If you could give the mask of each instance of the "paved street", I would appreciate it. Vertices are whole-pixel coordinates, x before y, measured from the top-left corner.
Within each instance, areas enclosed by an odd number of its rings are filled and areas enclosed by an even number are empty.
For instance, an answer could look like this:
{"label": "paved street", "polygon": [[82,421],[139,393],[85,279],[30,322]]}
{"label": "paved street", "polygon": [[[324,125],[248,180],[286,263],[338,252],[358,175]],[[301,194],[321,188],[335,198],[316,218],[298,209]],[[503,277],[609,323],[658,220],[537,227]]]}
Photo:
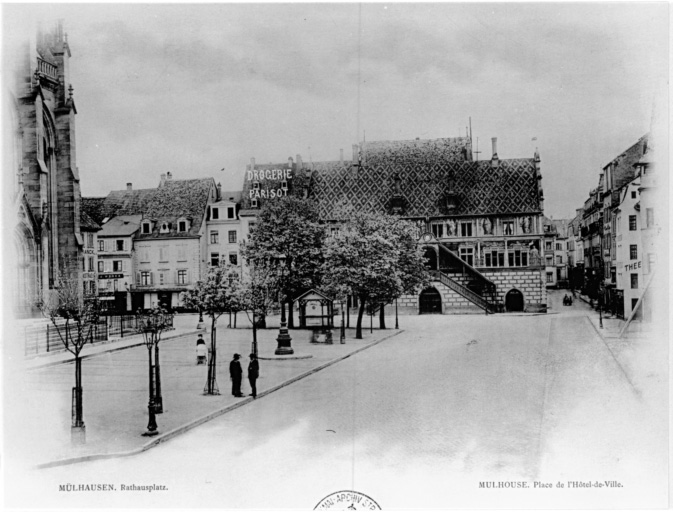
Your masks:
{"label": "paved street", "polygon": [[[579,300],[570,308],[561,307],[562,294],[554,292],[549,315],[477,315],[402,317],[400,324],[405,332],[313,375],[214,420],[141,455],[30,472],[29,477],[18,475],[10,497],[43,505],[76,507],[104,501],[107,507],[313,508],[322,498],[335,491],[350,489],[366,493],[385,509],[397,508],[506,507],[666,507],[667,418],[664,397],[666,379],[637,380],[598,334],[588,317],[596,314]],[[565,482],[617,481],[624,487],[599,489],[479,489],[479,481]],[[58,492],[58,484],[111,483],[118,492]],[[119,491],[120,485],[147,484],[167,485],[168,491]],[[40,481],[40,497],[29,492]]]}

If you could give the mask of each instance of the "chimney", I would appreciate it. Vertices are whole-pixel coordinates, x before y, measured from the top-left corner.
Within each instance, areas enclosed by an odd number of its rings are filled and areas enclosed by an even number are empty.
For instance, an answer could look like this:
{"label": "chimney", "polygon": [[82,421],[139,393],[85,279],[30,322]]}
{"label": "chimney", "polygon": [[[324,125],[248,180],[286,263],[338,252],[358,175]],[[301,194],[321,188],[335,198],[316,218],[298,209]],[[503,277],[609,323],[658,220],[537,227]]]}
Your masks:
{"label": "chimney", "polygon": [[493,137],[492,140],[492,157],[491,164],[492,162],[492,167],[497,167],[499,162],[499,160],[497,152],[497,137]]}
{"label": "chimney", "polygon": [[288,168],[291,169],[293,168],[293,161],[292,157],[289,157],[288,160]]}
{"label": "chimney", "polygon": [[160,178],[160,186],[163,186],[165,184],[166,178],[166,174],[161,174]]}
{"label": "chimney", "polygon": [[166,178],[168,180],[172,180],[172,173],[170,172],[168,172]]}
{"label": "chimney", "polygon": [[353,164],[357,164],[359,160],[359,148],[358,144],[354,144],[352,145],[353,157]]}
{"label": "chimney", "polygon": [[131,191],[132,189],[132,182],[131,184],[130,182],[126,184],[127,188],[127,191]]}
{"label": "chimney", "polygon": [[256,159],[252,158],[250,160],[250,170],[254,170],[255,168],[255,160]]}
{"label": "chimney", "polygon": [[217,187],[217,199],[218,201],[222,199],[222,186],[220,182],[218,182]]}
{"label": "chimney", "polygon": [[297,170],[301,170],[303,166],[303,164],[302,159],[300,154],[297,154],[296,156]]}
{"label": "chimney", "polygon": [[342,166],[343,164],[343,149],[340,149],[340,162]]}

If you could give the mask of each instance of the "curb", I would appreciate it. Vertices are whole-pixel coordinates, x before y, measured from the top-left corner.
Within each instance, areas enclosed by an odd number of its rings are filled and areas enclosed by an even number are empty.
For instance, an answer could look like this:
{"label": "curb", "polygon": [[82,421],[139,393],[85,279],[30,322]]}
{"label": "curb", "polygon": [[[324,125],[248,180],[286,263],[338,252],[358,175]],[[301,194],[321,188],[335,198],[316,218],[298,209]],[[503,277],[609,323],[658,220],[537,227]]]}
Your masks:
{"label": "curb", "polygon": [[85,462],[126,457],[139,454],[222,415],[232,411],[244,405],[261,398],[333,365],[404,332],[400,330],[349,353],[327,362],[268,389],[258,393],[257,398],[247,398],[236,403],[212,412],[156,437],[151,441],[138,448],[129,451],[104,454],[95,454],[58,460],[36,465],[35,469],[44,469]]}
{"label": "curb", "polygon": [[309,359],[313,357],[312,355],[299,355],[297,356],[287,356],[265,357],[259,357],[258,355],[257,359],[262,360],[270,361],[291,360],[302,360]]}
{"label": "curb", "polygon": [[[114,352],[136,347],[144,344],[144,341],[139,341],[120,347],[112,347],[108,350],[105,350],[91,354],[87,354],[80,356],[81,360],[87,359]],[[26,371],[31,371],[59,365],[71,363],[75,361],[74,357],[70,359],[59,361],[45,362],[45,363],[26,368]],[[165,337],[160,341],[166,341],[178,338],[184,336],[191,336],[199,332],[198,330],[192,331]],[[114,343],[114,341],[111,341],[97,346]]]}

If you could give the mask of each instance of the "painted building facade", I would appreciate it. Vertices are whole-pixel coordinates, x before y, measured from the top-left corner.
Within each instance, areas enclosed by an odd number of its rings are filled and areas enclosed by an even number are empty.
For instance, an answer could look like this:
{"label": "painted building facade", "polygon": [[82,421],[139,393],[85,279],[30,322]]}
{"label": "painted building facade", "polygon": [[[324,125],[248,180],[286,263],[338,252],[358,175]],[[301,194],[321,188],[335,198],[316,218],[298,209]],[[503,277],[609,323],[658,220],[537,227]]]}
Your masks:
{"label": "painted building facade", "polygon": [[419,294],[402,297],[398,304],[400,311],[443,313],[497,311],[546,311],[546,291],[542,278],[544,269],[541,256],[543,199],[539,155],[526,159],[500,160],[497,154],[496,139],[493,140],[493,157],[489,160],[475,162],[472,158],[471,140],[467,137],[449,139],[366,142],[353,146],[353,159],[325,162],[303,162],[300,157],[281,165],[271,165],[263,174],[246,172],[242,200],[241,218],[252,218],[265,201],[273,200],[271,191],[293,194],[316,201],[321,219],[328,228],[337,229],[334,213],[340,203],[345,202],[360,210],[396,214],[416,225],[419,242],[424,246],[426,257],[433,274],[433,286]]}

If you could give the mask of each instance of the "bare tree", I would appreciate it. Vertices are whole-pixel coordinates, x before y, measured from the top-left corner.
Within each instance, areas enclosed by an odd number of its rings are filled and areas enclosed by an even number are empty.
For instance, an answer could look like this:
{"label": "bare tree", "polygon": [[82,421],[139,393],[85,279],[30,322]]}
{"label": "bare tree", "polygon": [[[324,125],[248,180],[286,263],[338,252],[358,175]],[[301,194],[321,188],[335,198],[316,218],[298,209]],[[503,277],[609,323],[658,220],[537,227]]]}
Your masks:
{"label": "bare tree", "polygon": [[49,318],[54,327],[60,341],[66,350],[73,354],[75,358],[75,385],[72,389],[72,441],[85,442],[85,426],[83,418],[83,400],[81,352],[85,345],[91,342],[100,316],[100,303],[96,297],[84,295],[76,268],[71,261],[65,261],[57,276],[54,287],[48,295],[41,296],[38,301],[38,305],[44,316]]}

